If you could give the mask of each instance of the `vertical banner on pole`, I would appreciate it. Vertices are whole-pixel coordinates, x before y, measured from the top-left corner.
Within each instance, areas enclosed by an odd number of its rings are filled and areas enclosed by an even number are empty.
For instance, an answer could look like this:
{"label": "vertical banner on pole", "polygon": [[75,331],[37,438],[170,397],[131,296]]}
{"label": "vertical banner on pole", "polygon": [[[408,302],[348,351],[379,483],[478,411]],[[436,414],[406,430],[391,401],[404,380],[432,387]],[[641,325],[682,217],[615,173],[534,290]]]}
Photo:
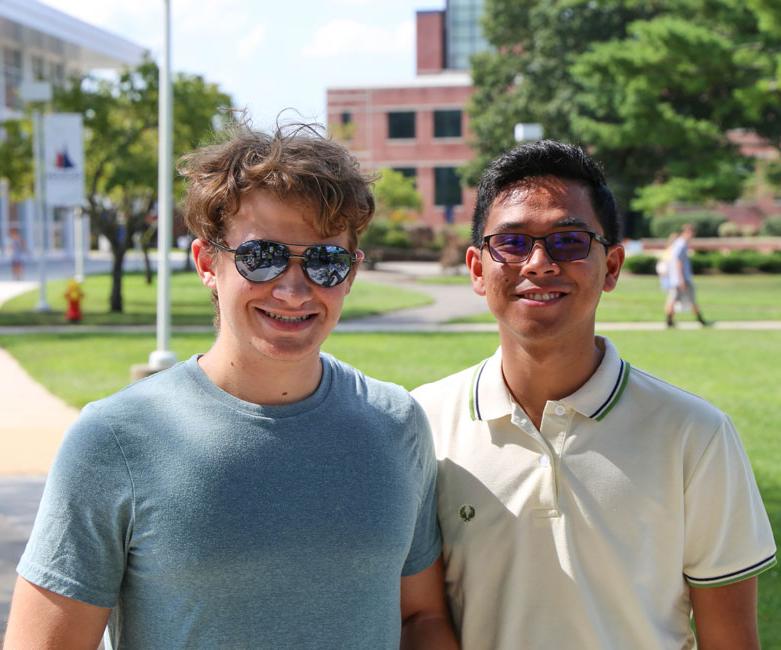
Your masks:
{"label": "vertical banner on pole", "polygon": [[46,205],[64,207],[82,206],[84,202],[84,160],[82,115],[75,113],[61,113],[44,115],[44,160]]}

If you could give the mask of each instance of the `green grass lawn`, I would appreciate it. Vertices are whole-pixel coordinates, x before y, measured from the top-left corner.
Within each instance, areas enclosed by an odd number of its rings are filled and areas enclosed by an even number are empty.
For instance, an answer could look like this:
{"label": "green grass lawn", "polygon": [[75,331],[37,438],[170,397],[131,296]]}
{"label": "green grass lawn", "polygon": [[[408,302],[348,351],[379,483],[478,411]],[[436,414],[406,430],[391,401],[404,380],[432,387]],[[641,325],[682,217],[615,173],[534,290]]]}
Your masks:
{"label": "green grass lawn", "polygon": [[[732,416],[749,454],[777,539],[781,542],[781,404],[777,361],[781,356],[781,332],[698,330],[673,330],[654,332],[614,332],[611,337],[628,361],[713,402]],[[10,351],[40,383],[76,406],[111,393],[128,382],[130,364],[144,362],[156,343],[151,335],[59,335],[0,336],[0,345]],[[332,334],[324,349],[372,375],[396,382],[410,388],[473,364],[494,351],[498,341],[496,334]],[[760,577],[760,628],[764,649],[781,648],[781,571],[777,567]],[[181,359],[208,348],[213,337],[207,335],[176,335],[172,347]]]}
{"label": "green grass lawn", "polygon": [[[719,275],[696,276],[695,283],[699,305],[708,320],[722,321],[755,320],[781,320],[781,275]],[[664,293],[659,289],[658,279],[654,276],[623,274],[615,291],[603,294],[597,313],[597,320],[601,322],[622,322],[663,321]],[[456,322],[492,322],[493,318],[489,312],[461,319]],[[695,321],[693,314],[685,313],[678,316],[679,321]],[[466,282],[457,278],[450,282]]]}
{"label": "green grass lawn", "polygon": [[[124,313],[109,313],[110,275],[88,276],[83,285],[85,296],[82,306],[84,325],[127,325],[154,324],[156,317],[156,283],[146,284],[142,273],[127,273],[123,282]],[[425,294],[391,286],[365,282],[358,278],[347,298],[342,318],[347,319],[377,314],[392,310],[429,304],[433,300]],[[194,272],[173,273],[171,280],[171,296],[172,324],[177,325],[209,325],[212,321],[214,313],[208,292]],[[39,297],[37,289],[19,296],[0,306],[0,325],[52,325],[64,323],[65,301],[64,296],[66,280],[47,282],[47,299],[53,311],[44,314],[34,311]]]}

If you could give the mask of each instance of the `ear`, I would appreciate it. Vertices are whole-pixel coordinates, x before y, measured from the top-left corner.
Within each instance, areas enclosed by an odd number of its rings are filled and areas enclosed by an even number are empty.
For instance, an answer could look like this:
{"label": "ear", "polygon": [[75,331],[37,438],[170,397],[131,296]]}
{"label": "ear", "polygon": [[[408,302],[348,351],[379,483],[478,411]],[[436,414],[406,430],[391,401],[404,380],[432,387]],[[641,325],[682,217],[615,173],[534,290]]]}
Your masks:
{"label": "ear", "polygon": [[216,274],[215,270],[216,262],[216,250],[202,239],[196,238],[191,245],[191,250],[196,270],[204,286],[216,291]]}
{"label": "ear", "polygon": [[365,253],[360,249],[356,249],[355,254],[356,259],[350,272],[346,280],[345,279],[346,288],[345,295],[349,294],[352,286],[353,281],[354,281],[358,271],[358,269],[365,259]]}
{"label": "ear", "polygon": [[469,246],[466,252],[466,265],[469,271],[474,292],[481,296],[485,296],[486,294],[483,276],[482,253],[481,249],[474,246]]}
{"label": "ear", "polygon": [[609,247],[606,253],[606,273],[603,285],[603,291],[608,292],[612,291],[616,287],[620,272],[624,262],[625,256],[625,248],[620,244],[616,244]]}

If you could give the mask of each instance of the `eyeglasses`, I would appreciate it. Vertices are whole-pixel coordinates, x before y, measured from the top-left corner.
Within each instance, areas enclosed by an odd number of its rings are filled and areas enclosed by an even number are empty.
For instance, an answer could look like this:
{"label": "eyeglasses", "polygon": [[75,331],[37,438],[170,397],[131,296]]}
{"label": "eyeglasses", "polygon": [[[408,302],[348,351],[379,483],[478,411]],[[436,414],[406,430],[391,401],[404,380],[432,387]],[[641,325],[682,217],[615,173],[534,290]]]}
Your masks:
{"label": "eyeglasses", "polygon": [[505,264],[519,264],[525,262],[531,255],[536,241],[542,241],[545,249],[550,259],[556,262],[566,262],[584,259],[589,255],[592,239],[607,247],[611,244],[604,236],[588,231],[574,230],[553,232],[543,237],[534,237],[525,234],[511,233],[497,233],[485,236],[483,240],[483,247],[487,246],[490,256],[494,261]]}
{"label": "eyeglasses", "polygon": [[288,269],[290,257],[302,259],[301,265],[306,277],[316,285],[328,288],[333,287],[343,282],[348,276],[353,264],[359,261],[363,256],[358,253],[352,253],[340,246],[326,244],[309,246],[300,254],[291,253],[289,246],[304,246],[297,244],[287,244],[266,240],[257,239],[244,242],[234,249],[213,241],[208,242],[222,251],[233,253],[236,269],[243,277],[251,282],[258,283],[270,281],[284,273]]}

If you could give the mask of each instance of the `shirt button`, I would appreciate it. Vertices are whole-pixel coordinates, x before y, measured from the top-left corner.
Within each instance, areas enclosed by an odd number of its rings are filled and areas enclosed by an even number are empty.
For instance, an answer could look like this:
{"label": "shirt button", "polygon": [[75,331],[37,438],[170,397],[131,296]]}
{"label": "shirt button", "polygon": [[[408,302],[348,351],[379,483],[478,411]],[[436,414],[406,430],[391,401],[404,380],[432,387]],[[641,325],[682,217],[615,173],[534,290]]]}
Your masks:
{"label": "shirt button", "polygon": [[554,410],[555,414],[559,416],[563,416],[566,412],[566,408],[561,405],[557,405]]}
{"label": "shirt button", "polygon": [[550,466],[550,458],[546,455],[541,455],[539,459],[539,465],[543,467],[547,467]]}

